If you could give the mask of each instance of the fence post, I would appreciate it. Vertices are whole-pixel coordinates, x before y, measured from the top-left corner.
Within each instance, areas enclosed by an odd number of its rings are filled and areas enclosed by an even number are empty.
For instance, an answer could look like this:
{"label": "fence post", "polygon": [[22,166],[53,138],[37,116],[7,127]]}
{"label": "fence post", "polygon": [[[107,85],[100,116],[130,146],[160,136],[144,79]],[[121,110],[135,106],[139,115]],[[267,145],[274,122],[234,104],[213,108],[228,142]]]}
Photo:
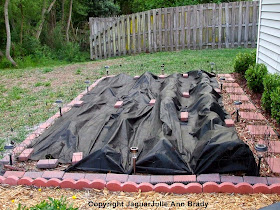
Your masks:
{"label": "fence post", "polygon": [[181,10],[181,41],[182,49],[185,49],[185,32],[186,34],[185,25],[185,8],[187,7],[182,7]]}
{"label": "fence post", "polygon": [[225,12],[226,28],[226,33],[225,40],[226,48],[229,48],[230,32],[229,31],[229,9],[228,4],[225,4]]}
{"label": "fence post", "polygon": [[235,28],[236,20],[235,16],[236,6],[236,2],[233,2],[231,3],[232,7],[232,14],[231,29],[231,47],[233,48],[235,45]]}
{"label": "fence post", "polygon": [[162,51],[162,11],[160,8],[158,12],[159,26],[158,30],[159,34],[159,51]]}
{"label": "fence post", "polygon": [[147,19],[148,23],[148,40],[149,48],[149,52],[152,52],[152,48],[151,33],[151,10],[149,10],[148,13],[148,21]]}
{"label": "fence post", "polygon": [[241,41],[242,27],[242,13],[243,7],[242,2],[239,2],[239,14],[238,29],[238,47],[242,46],[241,45]]}

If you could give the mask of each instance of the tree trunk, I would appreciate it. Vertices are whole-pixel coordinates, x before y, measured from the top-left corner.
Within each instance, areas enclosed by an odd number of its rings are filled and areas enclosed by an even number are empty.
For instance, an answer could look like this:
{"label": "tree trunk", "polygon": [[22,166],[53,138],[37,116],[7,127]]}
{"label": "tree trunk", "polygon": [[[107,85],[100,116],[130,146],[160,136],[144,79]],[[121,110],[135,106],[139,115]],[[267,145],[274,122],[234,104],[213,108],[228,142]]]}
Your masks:
{"label": "tree trunk", "polygon": [[0,49],[0,58],[4,57],[4,55]]}
{"label": "tree trunk", "polygon": [[20,38],[20,42],[22,45],[23,41],[23,29],[24,17],[23,10],[22,1],[20,1],[19,8],[20,6],[21,16],[21,23]]}
{"label": "tree trunk", "polygon": [[64,10],[65,0],[62,0],[62,14],[61,21],[63,25],[64,22]]}
{"label": "tree trunk", "polygon": [[46,15],[49,14],[49,13],[54,5],[56,1],[57,0],[53,0],[53,1],[50,5],[47,11],[46,10],[45,3],[46,5],[46,0],[44,0],[42,11],[41,22],[38,28],[35,36],[37,40],[38,40],[41,34],[43,27]]}
{"label": "tree trunk", "polygon": [[17,66],[16,62],[13,59],[10,54],[11,43],[11,39],[10,26],[9,21],[8,10],[9,0],[7,0],[5,1],[4,12],[5,19],[6,31],[7,36],[6,51],[6,56],[9,61],[15,66]]}
{"label": "tree trunk", "polygon": [[68,43],[69,41],[69,30],[71,21],[72,11],[73,0],[71,0],[70,3],[69,15],[68,20],[66,31],[66,37]]}

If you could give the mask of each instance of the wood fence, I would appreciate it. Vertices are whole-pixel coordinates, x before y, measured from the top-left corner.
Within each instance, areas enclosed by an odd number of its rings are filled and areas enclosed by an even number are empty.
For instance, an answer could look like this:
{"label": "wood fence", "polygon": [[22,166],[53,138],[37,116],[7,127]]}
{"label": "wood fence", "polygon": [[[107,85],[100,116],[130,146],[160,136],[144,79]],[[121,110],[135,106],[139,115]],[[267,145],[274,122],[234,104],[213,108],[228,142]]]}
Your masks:
{"label": "wood fence", "polygon": [[124,16],[113,17],[109,18],[89,18],[90,30],[90,45],[91,59],[99,59],[117,56],[147,52],[169,51],[185,49],[225,48],[240,47],[256,47],[259,7],[258,1],[248,1],[244,2],[236,2],[217,4],[206,4],[169,8],[156,9]]}

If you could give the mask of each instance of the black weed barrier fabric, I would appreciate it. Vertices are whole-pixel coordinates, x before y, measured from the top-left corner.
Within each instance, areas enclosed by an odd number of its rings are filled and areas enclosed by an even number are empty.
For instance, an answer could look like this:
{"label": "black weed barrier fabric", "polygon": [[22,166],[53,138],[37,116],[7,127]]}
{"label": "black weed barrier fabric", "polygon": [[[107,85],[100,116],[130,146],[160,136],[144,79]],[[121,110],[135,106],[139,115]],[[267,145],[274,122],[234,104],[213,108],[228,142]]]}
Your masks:
{"label": "black weed barrier fabric", "polygon": [[[32,156],[33,161],[49,157],[58,158],[60,163],[71,163],[73,152],[83,152],[84,158],[79,162],[67,169],[67,171],[81,170],[85,171],[123,173],[131,174],[133,169],[130,147],[135,146],[139,148],[136,169],[138,173],[161,174],[190,174],[213,173],[244,173],[248,175],[256,175],[256,165],[253,155],[248,146],[239,139],[234,128],[226,128],[224,120],[230,117],[223,107],[222,98],[214,89],[219,87],[214,75],[201,71],[191,71],[188,78],[183,78],[181,74],[173,74],[164,79],[160,79],[155,75],[148,73],[143,74],[139,79],[135,80],[131,76],[124,74],[102,80],[97,86],[82,99],[85,103],[81,108],[73,108],[56,121],[54,125],[33,142],[34,152]],[[189,112],[188,122],[180,122],[180,112]],[[121,108],[114,108],[114,104],[121,99],[124,103]],[[190,91],[190,98],[184,98],[181,93]],[[148,105],[151,99],[156,99],[156,104],[152,106]]]}

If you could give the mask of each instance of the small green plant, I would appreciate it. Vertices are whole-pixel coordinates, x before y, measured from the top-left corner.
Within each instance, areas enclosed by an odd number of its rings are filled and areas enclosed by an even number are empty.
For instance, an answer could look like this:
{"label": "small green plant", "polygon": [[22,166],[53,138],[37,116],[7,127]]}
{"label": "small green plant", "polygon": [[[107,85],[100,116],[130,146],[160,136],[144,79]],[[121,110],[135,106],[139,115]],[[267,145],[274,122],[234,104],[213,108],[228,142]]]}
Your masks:
{"label": "small green plant", "polygon": [[51,68],[44,68],[43,71],[43,73],[48,73],[53,71],[53,69]]}
{"label": "small green plant", "polygon": [[246,71],[251,65],[255,65],[256,57],[256,52],[254,51],[250,53],[239,53],[236,57],[234,63],[234,71],[243,75],[244,75]]}
{"label": "small green plant", "polygon": [[272,103],[271,99],[271,95],[272,91],[276,89],[276,88],[280,86],[280,75],[278,74],[268,74],[264,77],[263,81],[264,91],[262,95],[262,100],[261,98],[262,105],[265,110],[269,112],[271,112],[271,103]]}
{"label": "small green plant", "polygon": [[272,90],[271,97],[271,112],[273,119],[274,117],[279,124],[280,122],[280,86],[278,86],[273,92]]}
{"label": "small green plant", "polygon": [[34,86],[35,87],[39,87],[43,85],[41,82],[36,82]]}
{"label": "small green plant", "polygon": [[58,200],[59,199],[54,199],[49,197],[49,201],[45,201],[45,200],[33,207],[29,208],[29,209],[24,206],[21,205],[23,204],[19,204],[17,210],[52,210],[56,209],[67,210],[76,210],[79,208],[73,208],[73,206],[72,204],[68,205],[65,198],[63,196]]}
{"label": "small green plant", "polygon": [[46,82],[45,81],[44,86],[47,87],[51,86],[51,83],[50,82]]}
{"label": "small green plant", "polygon": [[250,66],[248,70],[245,73],[245,77],[247,81],[248,87],[255,92],[263,92],[264,89],[263,84],[263,80],[264,78],[267,74],[268,73],[267,68],[264,64],[257,64],[253,66]]}
{"label": "small green plant", "polygon": [[81,69],[77,69],[75,74],[78,75],[82,74],[81,73]]}

